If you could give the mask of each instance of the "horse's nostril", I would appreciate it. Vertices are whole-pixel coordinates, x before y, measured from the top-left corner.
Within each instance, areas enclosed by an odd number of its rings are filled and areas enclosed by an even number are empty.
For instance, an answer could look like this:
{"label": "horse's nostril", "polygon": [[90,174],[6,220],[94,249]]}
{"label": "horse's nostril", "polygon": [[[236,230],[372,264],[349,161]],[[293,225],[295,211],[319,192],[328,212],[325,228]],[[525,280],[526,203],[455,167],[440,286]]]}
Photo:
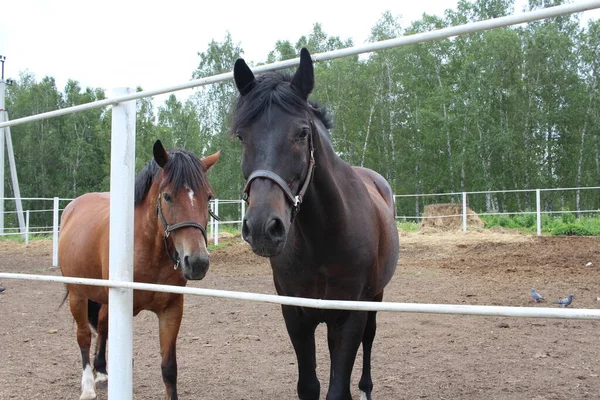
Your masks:
{"label": "horse's nostril", "polygon": [[242,238],[247,241],[247,240],[250,235],[250,222],[245,218],[244,218],[242,226]]}
{"label": "horse's nostril", "polygon": [[285,228],[282,220],[276,217],[271,220],[268,224],[266,228],[266,236],[273,240],[280,240],[284,238],[285,234]]}

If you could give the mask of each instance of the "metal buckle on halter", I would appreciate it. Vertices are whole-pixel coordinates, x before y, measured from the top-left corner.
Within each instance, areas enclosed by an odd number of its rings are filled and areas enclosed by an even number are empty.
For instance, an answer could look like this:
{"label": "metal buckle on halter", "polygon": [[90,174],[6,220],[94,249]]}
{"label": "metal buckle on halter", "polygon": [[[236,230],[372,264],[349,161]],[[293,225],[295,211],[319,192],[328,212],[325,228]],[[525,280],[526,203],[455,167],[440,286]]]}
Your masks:
{"label": "metal buckle on halter", "polygon": [[302,197],[300,195],[296,195],[294,199],[294,204],[293,204],[295,208],[299,207],[299,206],[302,201]]}

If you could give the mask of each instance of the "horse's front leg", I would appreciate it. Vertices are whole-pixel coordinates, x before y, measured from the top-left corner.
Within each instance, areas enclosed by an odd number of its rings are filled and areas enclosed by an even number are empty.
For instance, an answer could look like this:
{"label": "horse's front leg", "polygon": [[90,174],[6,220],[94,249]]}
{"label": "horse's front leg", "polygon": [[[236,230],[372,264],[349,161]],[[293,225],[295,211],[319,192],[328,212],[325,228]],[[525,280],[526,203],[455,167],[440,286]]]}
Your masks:
{"label": "horse's front leg", "polygon": [[352,371],[358,349],[362,340],[365,329],[367,323],[368,313],[361,311],[332,311],[333,318],[329,319],[327,324],[328,340],[328,344],[331,362],[329,388],[326,399],[329,400],[351,400],[350,383]]}
{"label": "horse's front leg", "polygon": [[176,381],[177,381],[176,341],[181,323],[183,312],[183,295],[175,295],[174,300],[170,301],[167,307],[157,313],[159,321],[159,332],[162,361],[161,365],[163,381],[166,389],[166,400],[178,400]]}
{"label": "horse's front leg", "polygon": [[316,373],[316,366],[315,331],[317,323],[303,313],[301,308],[289,306],[282,306],[282,310],[288,333],[291,340],[297,357],[299,378],[297,384],[297,392],[300,400],[318,400],[320,393],[320,385]]}
{"label": "horse's front leg", "polygon": [[71,312],[77,325],[77,341],[81,351],[83,371],[81,382],[81,393],[80,400],[89,400],[96,399],[96,392],[93,371],[90,362],[89,354],[91,343],[92,332],[88,320],[88,299],[78,296],[74,290],[69,290],[69,304]]}

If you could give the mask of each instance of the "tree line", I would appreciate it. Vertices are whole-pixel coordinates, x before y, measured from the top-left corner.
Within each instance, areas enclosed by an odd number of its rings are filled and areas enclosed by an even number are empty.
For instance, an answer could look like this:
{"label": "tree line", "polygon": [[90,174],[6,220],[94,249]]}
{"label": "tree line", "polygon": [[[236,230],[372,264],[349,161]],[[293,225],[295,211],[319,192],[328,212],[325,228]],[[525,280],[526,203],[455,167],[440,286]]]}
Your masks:
{"label": "tree line", "polygon": [[[600,184],[600,97],[597,84],[600,74],[600,21],[592,20],[583,25],[576,14],[515,26],[319,63],[315,65],[316,88],[311,97],[330,109],[335,121],[331,134],[335,149],[348,163],[372,168],[387,178],[396,194],[407,194],[591,186]],[[74,197],[89,191],[108,191],[110,156],[110,110],[98,109],[12,127],[13,140],[22,196],[31,197]],[[239,199],[243,184],[240,167],[240,148],[229,131],[232,104],[237,92],[232,81],[198,88],[183,102],[172,95],[157,108],[151,98],[137,101],[136,165],[138,170],[151,158],[152,143],[159,137],[167,146],[185,148],[203,156],[220,149],[224,152],[210,177],[219,199]],[[73,79],[61,91],[51,76],[38,80],[25,71],[7,91],[7,106],[11,119],[106,98],[104,88],[83,88]],[[387,11],[371,29],[370,41],[378,41],[511,14],[514,6],[513,0],[461,0],[455,9],[447,9],[443,16],[424,15],[406,27]],[[313,54],[354,45],[352,40],[328,35],[319,23],[315,23],[311,32],[294,42],[277,40],[264,63],[297,57],[301,47],[307,47]],[[191,75],[198,78],[231,71],[236,58],[243,56],[242,43],[235,43],[228,32],[221,41],[213,40],[204,51],[198,53],[199,63]],[[471,208],[482,211],[520,211],[535,209],[535,195],[524,193],[470,196]],[[600,209],[598,191],[546,192],[543,199],[545,209]],[[399,213],[417,214],[431,198],[416,198],[399,205]],[[564,1],[529,0],[528,10],[556,5]]]}

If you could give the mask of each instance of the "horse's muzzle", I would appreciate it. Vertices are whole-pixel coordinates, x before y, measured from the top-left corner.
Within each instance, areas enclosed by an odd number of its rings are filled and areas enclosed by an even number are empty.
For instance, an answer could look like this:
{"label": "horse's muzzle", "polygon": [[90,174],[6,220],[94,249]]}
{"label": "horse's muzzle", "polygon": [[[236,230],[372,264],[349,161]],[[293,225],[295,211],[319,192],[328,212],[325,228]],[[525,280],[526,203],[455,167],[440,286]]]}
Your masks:
{"label": "horse's muzzle", "polygon": [[200,280],[204,278],[208,270],[209,266],[209,258],[208,253],[204,255],[187,255],[183,256],[181,262],[182,266],[182,270],[184,277],[188,280]]}
{"label": "horse's muzzle", "polygon": [[257,221],[247,214],[243,221],[242,234],[243,239],[250,244],[254,253],[260,256],[267,257],[272,257],[281,253],[285,244],[287,234],[287,230],[284,223],[281,218],[275,216],[268,218],[264,218],[267,222],[263,224],[261,221]]}

